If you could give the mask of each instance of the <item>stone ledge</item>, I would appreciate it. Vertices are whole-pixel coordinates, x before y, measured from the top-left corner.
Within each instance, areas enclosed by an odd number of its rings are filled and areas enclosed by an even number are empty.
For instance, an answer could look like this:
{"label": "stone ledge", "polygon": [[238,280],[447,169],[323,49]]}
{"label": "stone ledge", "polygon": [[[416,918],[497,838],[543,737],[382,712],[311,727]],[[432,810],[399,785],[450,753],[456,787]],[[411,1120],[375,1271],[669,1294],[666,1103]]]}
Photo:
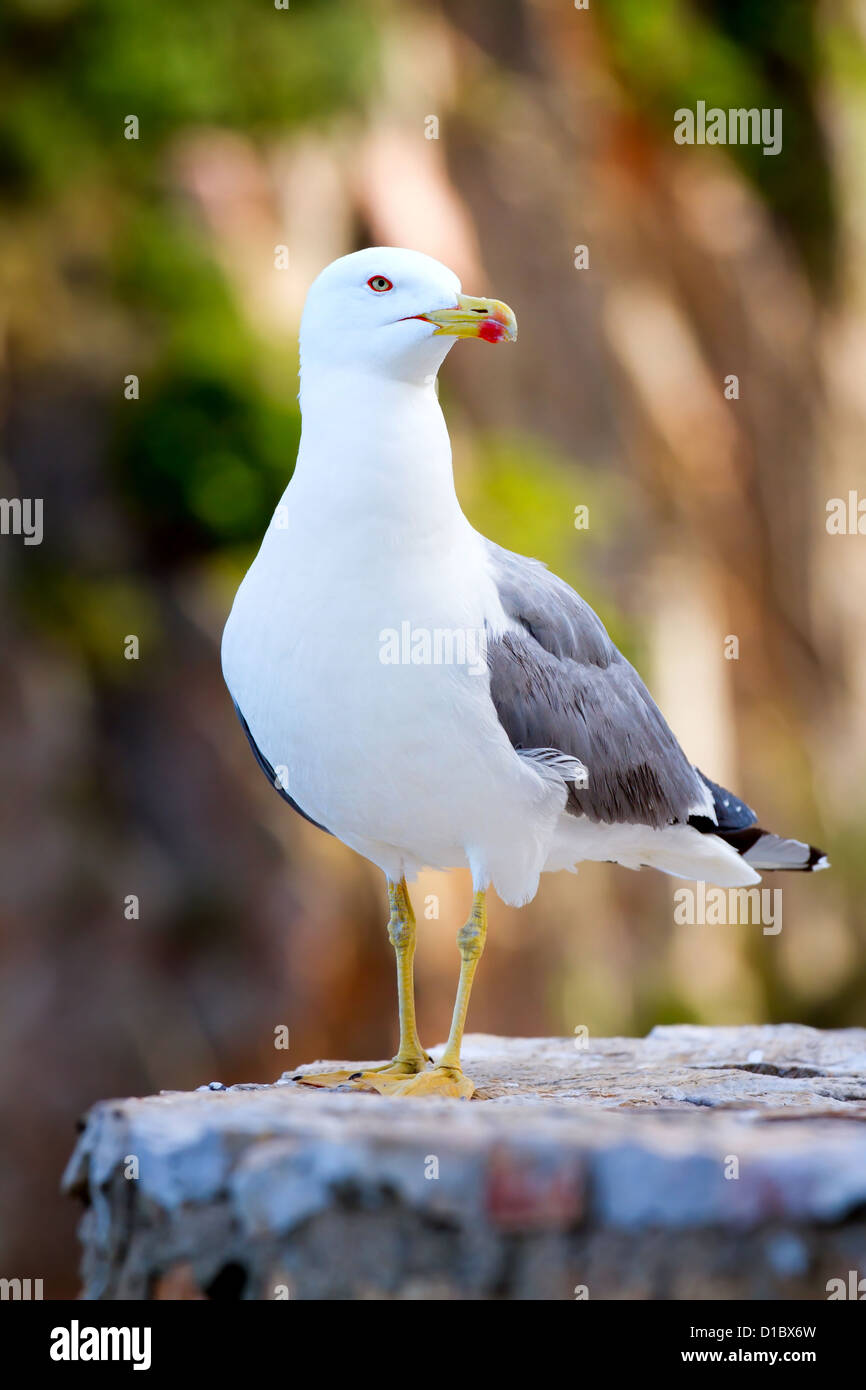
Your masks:
{"label": "stone ledge", "polygon": [[[826,1281],[866,1267],[866,1029],[825,1032],[785,1025],[735,1028],[661,1027],[644,1039],[589,1040],[466,1038],[465,1062],[479,1089],[480,1099],[407,1101],[367,1094],[318,1092],[292,1084],[289,1072],[278,1082],[99,1103],[91,1110],[63,1183],[89,1203],[82,1224],[86,1297],[571,1298],[584,1285],[590,1297],[826,1297]],[[138,1178],[123,1176],[136,1158]]]}

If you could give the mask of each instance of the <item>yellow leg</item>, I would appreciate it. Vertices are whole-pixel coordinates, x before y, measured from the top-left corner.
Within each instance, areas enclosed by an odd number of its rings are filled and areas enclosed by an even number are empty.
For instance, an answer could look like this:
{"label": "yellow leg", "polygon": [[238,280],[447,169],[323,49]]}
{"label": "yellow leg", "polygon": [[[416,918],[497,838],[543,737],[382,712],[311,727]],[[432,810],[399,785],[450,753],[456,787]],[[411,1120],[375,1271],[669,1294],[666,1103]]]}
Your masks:
{"label": "yellow leg", "polygon": [[400,1038],[398,1051],[391,1062],[378,1067],[359,1070],[355,1068],[328,1073],[301,1074],[294,1079],[305,1085],[320,1088],[343,1088],[391,1093],[408,1078],[413,1078],[427,1067],[430,1060],[424,1051],[417,1034],[414,994],[414,960],[416,937],[416,922],[404,877],[398,884],[389,880],[388,887],[390,910],[388,933],[396,955]]}
{"label": "yellow leg", "polygon": [[414,960],[416,940],[416,922],[404,877],[398,885],[389,880],[388,888],[391,913],[388,926],[389,938],[394,948],[396,959],[400,1038],[398,1051],[392,1063],[405,1065],[414,1073],[424,1068],[429,1060],[419,1040],[416,1023],[414,989]]}
{"label": "yellow leg", "polygon": [[461,968],[451,1027],[446,1047],[438,1064],[433,1068],[410,1078],[394,1089],[393,1094],[418,1096],[432,1095],[470,1098],[475,1091],[474,1083],[463,1073],[460,1060],[460,1052],[472,985],[477,966],[485,945],[487,929],[486,892],[480,891],[475,894],[470,917],[458,933],[457,940],[461,956]]}

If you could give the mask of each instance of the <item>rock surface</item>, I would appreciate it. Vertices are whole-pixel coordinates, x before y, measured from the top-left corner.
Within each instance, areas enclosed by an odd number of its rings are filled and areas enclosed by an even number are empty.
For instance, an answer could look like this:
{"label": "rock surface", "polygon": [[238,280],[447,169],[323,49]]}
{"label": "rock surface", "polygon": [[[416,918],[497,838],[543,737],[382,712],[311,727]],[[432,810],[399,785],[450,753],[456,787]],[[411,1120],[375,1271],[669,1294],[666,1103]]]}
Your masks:
{"label": "rock surface", "polygon": [[[63,1182],[88,1204],[81,1224],[85,1298],[555,1299],[594,1298],[828,1298],[828,1280],[866,1276],[866,1029],[825,1032],[787,1025],[739,1028],[657,1027],[646,1039],[505,1039],[474,1034],[465,1040],[464,1065],[479,1087],[474,1101],[389,1099],[371,1094],[318,1092],[283,1077],[279,1082],[99,1103],[90,1112]],[[338,1068],[338,1061],[300,1070]]]}

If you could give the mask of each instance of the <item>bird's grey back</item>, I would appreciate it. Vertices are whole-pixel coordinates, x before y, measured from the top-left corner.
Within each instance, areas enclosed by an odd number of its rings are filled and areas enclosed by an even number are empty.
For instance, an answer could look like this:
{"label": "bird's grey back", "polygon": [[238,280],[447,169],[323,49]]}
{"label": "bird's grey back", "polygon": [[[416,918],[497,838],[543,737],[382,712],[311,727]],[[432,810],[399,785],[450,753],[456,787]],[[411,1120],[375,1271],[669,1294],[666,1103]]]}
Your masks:
{"label": "bird's grey back", "polygon": [[636,671],[612,643],[600,619],[582,598],[541,563],[506,550],[488,541],[490,563],[503,607],[519,628],[490,640],[488,651],[491,696],[501,723],[516,750],[553,749],[580,760],[588,770],[585,786],[569,785],[567,810],[595,821],[638,823],[655,827],[688,821],[691,815],[713,806],[704,783],[685,755]]}

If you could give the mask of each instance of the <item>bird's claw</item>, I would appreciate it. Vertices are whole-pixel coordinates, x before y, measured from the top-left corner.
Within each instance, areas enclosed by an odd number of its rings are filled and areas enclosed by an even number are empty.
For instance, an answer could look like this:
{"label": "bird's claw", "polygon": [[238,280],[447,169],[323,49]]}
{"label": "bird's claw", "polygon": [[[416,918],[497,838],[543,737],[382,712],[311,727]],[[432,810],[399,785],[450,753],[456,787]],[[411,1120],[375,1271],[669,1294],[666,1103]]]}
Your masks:
{"label": "bird's claw", "polygon": [[388,1093],[396,1096],[456,1098],[465,1099],[471,1098],[475,1091],[475,1085],[459,1067],[442,1066],[438,1065],[417,1074],[392,1087]]}
{"label": "bird's claw", "polygon": [[396,1059],[376,1067],[358,1069],[348,1069],[324,1073],[298,1073],[291,1079],[297,1083],[316,1089],[325,1089],[379,1093],[384,1095],[397,1093],[402,1085],[415,1079],[427,1069],[428,1058],[424,1061],[420,1059],[407,1061]]}

